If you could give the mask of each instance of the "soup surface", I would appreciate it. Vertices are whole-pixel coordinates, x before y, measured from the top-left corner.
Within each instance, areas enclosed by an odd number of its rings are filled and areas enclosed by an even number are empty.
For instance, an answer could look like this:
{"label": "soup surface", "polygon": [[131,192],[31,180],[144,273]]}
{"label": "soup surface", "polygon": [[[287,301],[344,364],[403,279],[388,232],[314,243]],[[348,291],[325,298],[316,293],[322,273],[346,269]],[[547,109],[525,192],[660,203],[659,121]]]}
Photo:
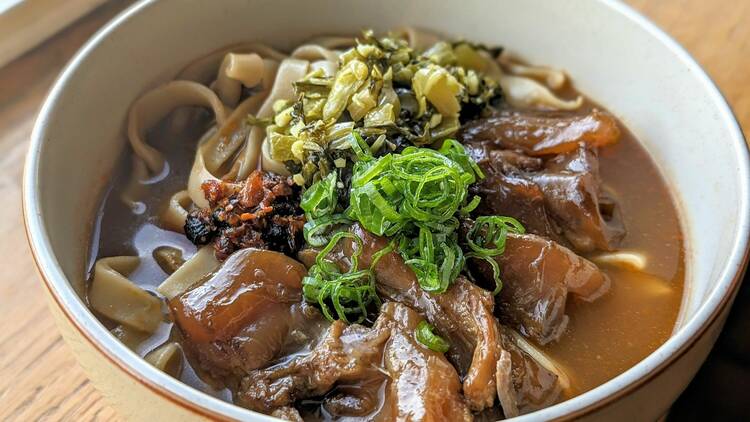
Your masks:
{"label": "soup surface", "polygon": [[[385,381],[375,381],[375,401],[380,400],[379,410],[358,414],[364,395],[351,393],[352,385],[339,379],[332,388],[305,395],[296,389],[291,402],[295,407],[257,405],[251,382],[254,376],[280,376],[267,372],[291,364],[292,371],[298,360],[311,357],[330,323],[321,317],[299,329],[307,339],[301,347],[286,345],[257,368],[248,368],[247,360],[240,363],[251,379],[236,380],[223,369],[208,369],[201,338],[218,339],[214,320],[221,315],[220,305],[246,299],[242,312],[255,312],[261,315],[285,315],[301,298],[255,302],[251,286],[266,283],[260,279],[273,269],[258,266],[252,283],[226,288],[240,270],[226,267],[244,251],[242,245],[215,247],[224,269],[214,266],[193,280],[191,289],[171,298],[159,287],[171,273],[196,254],[198,247],[164,216],[172,209],[170,198],[187,187],[200,139],[215,125],[216,117],[204,108],[191,107],[178,126],[176,113],[163,120],[159,119],[142,135],[161,153],[167,163],[159,173],[152,172],[138,181],[137,158],[125,157],[104,198],[96,223],[88,296],[93,312],[127,345],[154,364],[196,388],[223,399],[285,418],[334,419],[339,416],[379,415],[386,420],[396,416],[385,411],[383,401],[408,369],[395,370],[387,357],[393,342],[406,341],[404,348],[417,347],[402,333],[420,329],[416,322],[426,317],[440,337],[452,338],[427,311],[397,319],[406,310],[384,304],[379,318],[374,303],[366,304],[370,314],[360,322],[373,331],[389,326],[390,338],[378,356],[384,361]],[[575,240],[553,239],[589,261],[610,280],[602,294],[562,296],[565,322],[559,324],[559,332],[553,334],[544,327],[537,333],[532,325],[503,317],[503,307],[493,310],[511,339],[522,352],[541,362],[541,369],[526,365],[526,371],[549,371],[558,384],[553,396],[521,399],[521,388],[516,383],[519,400],[504,400],[499,386],[488,406],[473,403],[466,385],[472,371],[462,367],[460,354],[452,349],[445,354],[458,371],[457,383],[465,382],[459,400],[468,402],[471,418],[492,419],[530,411],[581,394],[617,376],[650,354],[671,335],[681,304],[685,272],[682,234],[675,204],[658,168],[635,137],[620,124],[617,142],[591,148],[596,154],[602,193],[597,211],[610,217],[611,210],[603,212],[610,200],[615,204],[626,233],[610,251],[597,247],[582,246]],[[160,319],[152,323],[144,319],[132,324],[122,313],[102,311],[101,303],[113,295],[95,291],[96,276],[110,269],[159,300],[157,304],[135,301],[135,307],[161,306]],[[496,301],[506,300],[515,280],[507,271],[515,264],[501,261],[503,290]],[[586,100],[569,115],[588,117],[602,108]],[[539,376],[529,396],[548,394],[544,377]],[[568,84],[555,92],[562,98],[574,98],[579,94]],[[505,103],[494,112],[526,112],[527,108]],[[255,322],[252,329],[241,337],[250,342],[264,328]],[[136,264],[102,260],[109,257],[138,257]],[[504,255],[510,261],[515,243],[511,232]],[[459,132],[458,138],[469,148],[473,145],[467,132]],[[440,343],[431,342],[425,359],[437,359],[429,354],[440,349]],[[382,300],[400,302],[397,295],[385,294],[378,288]],[[251,98],[253,91],[243,86],[238,98]],[[230,321],[246,321],[251,316],[228,315]],[[193,215],[200,207],[194,204],[182,207]],[[487,209],[480,205],[471,217],[478,218]],[[437,383],[453,394],[450,380]],[[357,382],[356,391],[369,389],[367,382]],[[534,233],[521,215],[507,214],[518,219]],[[478,158],[479,166],[486,172],[490,165]],[[491,291],[474,273],[470,278]],[[542,157],[545,166],[557,159]],[[240,133],[243,127],[235,126],[229,133]],[[313,265],[300,254],[299,259],[309,267]],[[310,302],[311,312],[317,313],[316,302]],[[402,325],[382,321],[388,316]],[[482,196],[482,204],[492,200],[492,196]],[[234,346],[221,346],[222,353],[231,354],[225,350]],[[201,335],[189,326],[202,327]],[[532,74],[531,79],[542,80],[540,74]],[[300,283],[291,277],[289,287]],[[209,324],[204,326],[201,318],[208,318]],[[182,318],[178,328],[174,318]],[[298,255],[281,250],[296,259]],[[163,345],[176,344],[171,350]],[[555,117],[561,112],[549,111]],[[247,131],[237,137],[248,137]],[[419,307],[406,300],[406,305]]]}
{"label": "soup surface", "polygon": [[563,362],[577,374],[576,394],[580,394],[605,382],[628,369],[651,353],[669,338],[674,328],[681,304],[685,277],[683,239],[676,208],[669,191],[654,163],[634,136],[626,131],[618,144],[600,150],[602,181],[618,194],[628,233],[621,245],[622,249],[640,251],[650,258],[644,272],[634,272],[603,265],[601,267],[612,279],[612,291],[597,301],[585,304],[574,302],[569,330],[559,342],[548,347],[548,352]]}

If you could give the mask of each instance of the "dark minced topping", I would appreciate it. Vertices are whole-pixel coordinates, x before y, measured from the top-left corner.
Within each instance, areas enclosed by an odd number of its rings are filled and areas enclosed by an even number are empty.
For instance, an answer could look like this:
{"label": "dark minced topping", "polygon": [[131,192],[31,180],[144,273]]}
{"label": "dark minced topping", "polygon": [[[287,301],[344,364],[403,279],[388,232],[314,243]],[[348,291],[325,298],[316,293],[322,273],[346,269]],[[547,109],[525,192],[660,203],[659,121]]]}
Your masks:
{"label": "dark minced topping", "polygon": [[290,178],[255,170],[246,180],[239,182],[230,182],[213,180],[204,182],[201,187],[210,207],[189,212],[184,228],[186,235],[190,241],[197,245],[203,245],[213,242],[217,259],[224,260],[236,250],[249,247],[273,250],[292,256],[296,255],[303,243],[302,229],[305,222],[304,211],[299,207],[301,188],[293,183]]}

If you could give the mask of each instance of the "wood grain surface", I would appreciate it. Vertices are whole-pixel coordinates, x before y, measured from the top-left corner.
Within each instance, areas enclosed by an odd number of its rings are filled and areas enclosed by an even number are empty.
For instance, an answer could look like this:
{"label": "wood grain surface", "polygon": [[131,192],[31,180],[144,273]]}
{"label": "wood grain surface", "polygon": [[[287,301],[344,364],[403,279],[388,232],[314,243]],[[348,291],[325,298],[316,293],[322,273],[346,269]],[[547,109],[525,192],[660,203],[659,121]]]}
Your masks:
{"label": "wood grain surface", "polygon": [[[128,0],[115,0],[109,2],[45,43],[0,70],[0,197],[7,202],[0,210],[0,266],[3,275],[0,279],[0,421],[63,420],[118,420],[118,416],[93,388],[62,340],[47,309],[41,284],[35,271],[25,238],[21,214],[21,181],[23,161],[34,120],[47,91],[62,67],[92,33],[132,1]],[[707,70],[727,97],[745,130],[750,130],[750,0],[630,0],[631,4],[676,38]],[[706,376],[700,375],[695,383],[700,382]]]}

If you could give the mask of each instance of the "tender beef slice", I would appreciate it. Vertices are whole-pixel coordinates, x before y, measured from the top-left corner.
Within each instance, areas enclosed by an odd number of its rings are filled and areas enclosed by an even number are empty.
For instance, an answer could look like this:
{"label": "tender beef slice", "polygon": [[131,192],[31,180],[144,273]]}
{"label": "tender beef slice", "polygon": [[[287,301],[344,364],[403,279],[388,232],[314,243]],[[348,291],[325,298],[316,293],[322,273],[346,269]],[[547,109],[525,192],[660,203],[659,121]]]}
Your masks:
{"label": "tender beef slice", "polygon": [[581,252],[613,249],[624,236],[625,232],[615,201],[604,193],[598,173],[598,158],[594,148],[615,142],[619,136],[619,131],[612,117],[597,111],[585,116],[540,117],[526,112],[512,112],[506,111],[486,119],[480,119],[463,130],[462,139],[470,155],[477,161],[487,177],[471,189],[482,198],[476,215],[505,215],[515,217],[532,233],[542,235]]}
{"label": "tender beef slice", "polygon": [[485,179],[471,187],[471,193],[481,196],[482,200],[475,212],[478,215],[496,215],[511,216],[519,220],[524,226],[528,232],[539,234],[560,242],[566,242],[562,230],[551,216],[547,206],[545,193],[542,188],[529,177],[530,172],[543,170],[542,160],[522,155],[513,151],[499,150],[486,151],[476,148],[472,145],[467,145],[467,150],[477,157],[479,165],[485,174]]}
{"label": "tender beef slice", "polygon": [[371,377],[351,383],[338,383],[325,397],[322,404],[326,411],[334,417],[339,417],[343,418],[350,417],[364,417],[372,416],[375,410],[380,408],[383,403],[382,397],[386,382],[385,374],[374,374]]}
{"label": "tender beef slice", "polygon": [[[497,355],[496,343],[498,338],[497,323],[493,315],[494,302],[491,293],[475,285],[463,277],[459,277],[444,294],[432,294],[424,291],[416,282],[407,289],[394,288],[392,284],[379,281],[378,291],[385,298],[407,304],[421,313],[436,329],[439,334],[447,339],[451,346],[447,354],[456,365],[463,380],[462,391],[471,409],[477,411],[493,406],[495,396],[494,372]],[[377,280],[385,280],[379,272]]]}
{"label": "tender beef slice", "polygon": [[499,345],[500,350],[496,368],[496,381],[498,397],[505,416],[509,418],[534,411],[548,406],[554,403],[559,399],[562,389],[558,375],[543,366],[523,350],[519,346],[513,336],[509,335],[511,328],[501,327],[501,341]]}
{"label": "tender beef slice", "polygon": [[614,118],[609,114],[596,110],[584,115],[579,114],[502,110],[489,117],[472,121],[462,127],[459,136],[465,143],[482,143],[491,144],[495,149],[517,150],[531,156],[556,155],[575,151],[581,143],[589,147],[598,147],[616,142],[621,134]]}
{"label": "tender beef slice", "polygon": [[373,330],[356,324],[347,326],[342,321],[335,321],[320,341],[309,354],[297,357],[267,369],[250,371],[242,381],[236,400],[240,405],[256,410],[268,413],[279,407],[292,406],[296,400],[323,395],[333,388],[336,383],[351,383],[381,376],[377,369],[382,357],[382,351],[389,334],[386,330]]}
{"label": "tender beef slice", "polygon": [[602,203],[614,204],[613,199],[604,197],[600,187],[597,154],[593,151],[583,147],[570,153],[554,157],[546,162],[544,171],[529,174],[529,178],[544,192],[544,201],[546,208],[559,224],[568,240],[577,251],[587,252],[595,250],[610,250],[626,235],[618,207],[610,206],[607,213],[602,214]]}
{"label": "tender beef slice", "polygon": [[[398,254],[390,253],[383,256],[375,268],[378,292],[384,299],[405,304],[417,311],[435,327],[437,333],[447,339],[452,346],[446,354],[456,367],[463,380],[462,391],[472,411],[480,411],[493,404],[494,398],[498,394],[506,415],[528,412],[536,406],[542,407],[541,403],[552,403],[558,398],[560,390],[555,376],[516,346],[506,333],[510,329],[501,327],[493,315],[494,297],[488,292],[460,276],[444,294],[434,295],[421,289],[413,273]],[[540,271],[561,269],[563,276],[557,283],[571,283],[569,290],[590,301],[605,292],[608,285],[605,277],[595,290],[591,290],[597,285],[595,274],[585,278],[583,269],[593,270],[583,263],[585,269],[558,268],[565,259],[582,260],[567,249],[537,236],[525,235],[526,239],[513,240],[509,239],[506,251],[524,245],[526,240],[534,244],[538,241],[549,245],[550,251],[537,250],[536,256],[532,257],[520,254],[528,267],[523,280],[532,284],[537,281],[547,284],[555,284],[549,275]],[[364,241],[360,265],[369,266],[374,253],[387,245],[386,241],[356,226],[351,230]],[[352,245],[347,245],[332,254],[342,260],[352,253]],[[316,253],[304,250],[299,259],[312,265]],[[504,275],[506,290],[511,282],[508,275]],[[487,285],[494,285],[494,281],[489,277]],[[479,272],[480,276],[492,275]],[[563,293],[553,293],[567,295],[567,290]]]}
{"label": "tender beef slice", "polygon": [[[531,234],[508,234],[504,254],[495,258],[499,265],[503,286],[498,300],[499,318],[519,330],[524,336],[532,338],[541,344],[546,344],[559,338],[567,326],[568,316],[564,313],[569,293],[582,300],[593,301],[608,291],[610,284],[608,277],[589,261],[577,255],[569,249],[550,240]],[[493,270],[484,260],[469,260],[470,270],[481,284],[494,285]]]}
{"label": "tender beef slice", "polygon": [[[491,293],[477,286],[463,277],[459,277],[444,294],[433,296],[447,318],[439,318],[450,325],[444,328],[450,332],[449,338],[456,340],[461,339],[462,346],[457,346],[456,349],[462,348],[472,350],[470,364],[466,369],[463,384],[463,392],[473,410],[480,410],[490,407],[494,404],[495,392],[494,378],[495,362],[498,358],[496,343],[498,336],[497,322],[493,315],[494,299]],[[454,356],[458,359],[458,353],[454,352]]]}
{"label": "tender beef slice", "polygon": [[[337,416],[364,416],[376,420],[411,420],[416,421],[471,420],[472,416],[460,393],[460,381],[455,370],[442,354],[430,350],[416,341],[414,330],[422,319],[416,312],[401,304],[389,302],[383,305],[380,315],[371,329],[356,324],[347,326],[338,321],[333,323],[324,337],[309,354],[297,357],[268,369],[253,371],[244,378],[236,401],[245,407],[266,412],[290,406],[296,401],[304,398],[320,396],[334,390],[324,402],[327,409],[338,412]],[[372,399],[373,388],[356,388],[365,385],[385,385],[382,402]],[[367,394],[360,394],[363,389]]]}
{"label": "tender beef slice", "polygon": [[517,395],[513,381],[513,368],[511,355],[508,351],[500,349],[498,359],[496,363],[496,374],[495,372],[497,393],[500,405],[506,418],[511,418],[519,415]]}
{"label": "tender beef slice", "polygon": [[307,273],[303,265],[284,255],[276,252],[248,249],[244,249],[232,255],[214,275],[205,282],[175,298],[170,301],[170,309],[174,320],[182,335],[184,348],[198,364],[201,369],[213,377],[235,379],[254,369],[266,366],[285,349],[300,346],[305,340],[319,331],[324,323],[317,310],[301,302],[301,279]]}
{"label": "tender beef slice", "polygon": [[[383,256],[375,268],[378,292],[383,299],[405,304],[417,311],[436,327],[438,333],[449,340],[451,347],[447,354],[458,369],[463,379],[463,392],[471,408],[476,411],[492,406],[495,395],[494,377],[497,331],[493,314],[494,301],[491,294],[460,276],[444,294],[432,294],[423,290],[419,285],[414,273],[404,262],[399,254],[392,252]],[[363,242],[363,250],[358,263],[363,268],[369,267],[374,253],[387,246],[387,241],[364,230],[357,224],[351,229]],[[338,253],[340,260],[344,260],[353,253],[353,247],[350,243],[342,242],[344,246]],[[304,262],[312,264],[314,253],[304,252],[299,258]],[[348,262],[340,263],[344,268],[348,268]]]}
{"label": "tender beef slice", "polygon": [[415,334],[416,327],[423,319],[417,312],[402,304],[391,302],[381,308],[381,314],[387,317],[383,324],[389,326],[392,332],[384,351],[384,367],[390,378],[386,392],[386,404],[380,420],[449,421],[472,421],[472,416],[460,393],[461,385],[457,372],[441,353],[433,351],[416,341]]}

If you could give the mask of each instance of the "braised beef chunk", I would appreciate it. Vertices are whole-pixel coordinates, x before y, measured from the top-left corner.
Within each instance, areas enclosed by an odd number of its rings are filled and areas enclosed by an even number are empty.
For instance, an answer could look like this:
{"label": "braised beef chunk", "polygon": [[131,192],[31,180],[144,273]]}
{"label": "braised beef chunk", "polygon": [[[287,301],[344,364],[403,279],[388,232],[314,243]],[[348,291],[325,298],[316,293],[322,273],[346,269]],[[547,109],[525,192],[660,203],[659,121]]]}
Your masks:
{"label": "braised beef chunk", "polygon": [[385,370],[389,374],[390,380],[385,396],[385,403],[381,416],[382,420],[443,421],[471,421],[472,416],[460,392],[461,384],[456,370],[441,353],[433,351],[416,341],[415,332],[417,326],[423,319],[418,313],[406,306],[392,302],[383,306],[380,313],[386,317],[384,324],[390,327],[392,333],[386,345],[383,358]]}
{"label": "braised beef chunk", "polygon": [[444,294],[433,294],[423,291],[417,283],[407,289],[401,289],[390,283],[378,272],[378,290],[384,298],[407,304],[422,314],[450,344],[447,355],[456,366],[463,379],[463,392],[469,406],[476,411],[491,407],[494,403],[495,394],[494,373],[497,356],[496,344],[498,337],[496,322],[493,314],[494,302],[491,293],[480,288],[463,277],[459,277]]}
{"label": "braised beef chunk", "polygon": [[442,318],[432,315],[434,319],[441,321],[442,330],[455,346],[453,355],[456,360],[460,359],[459,348],[471,351],[470,365],[463,371],[463,393],[473,410],[480,410],[493,406],[495,396],[495,363],[498,358],[496,344],[499,336],[497,322],[493,315],[494,299],[491,293],[475,285],[461,275],[445,293],[433,296],[444,314]]}
{"label": "braised beef chunk", "polygon": [[433,294],[422,291],[418,284],[406,290],[400,289],[389,283],[379,274],[379,291],[383,297],[408,304],[422,314],[450,344],[447,354],[463,378],[463,393],[472,410],[478,411],[494,405],[495,392],[494,373],[497,356],[496,342],[498,338],[497,323],[493,315],[494,302],[491,293],[480,288],[463,277],[459,277],[444,294]]}
{"label": "braised beef chunk", "polygon": [[485,174],[485,179],[470,188],[472,193],[480,196],[482,200],[475,212],[479,215],[493,215],[512,216],[521,222],[528,232],[539,234],[563,243],[567,243],[562,230],[552,217],[546,205],[545,194],[541,187],[528,176],[533,172],[543,171],[543,162],[539,159],[525,156],[519,153],[503,150],[495,150],[485,151],[470,144],[466,149],[475,155],[482,158],[478,160],[479,165]]}
{"label": "braised beef chunk", "polygon": [[[248,408],[267,412],[286,407],[303,398],[321,396],[336,388],[325,404],[326,408],[338,412],[337,416],[364,416],[375,420],[452,421],[467,421],[473,419],[460,394],[460,381],[455,370],[442,354],[433,351],[416,341],[414,331],[422,318],[415,312],[404,305],[396,303],[385,303],[373,328],[368,328],[355,324],[347,326],[339,321],[334,322],[323,338],[309,354],[297,357],[264,370],[251,371],[243,380],[236,398],[238,403]],[[383,400],[372,400],[371,388],[358,389],[357,385],[384,385]]]}
{"label": "braised beef chunk", "polygon": [[499,401],[504,413],[505,417],[510,418],[546,407],[556,402],[564,389],[559,379],[563,378],[568,382],[566,373],[557,374],[546,368],[519,346],[520,337],[511,335],[512,331],[506,327],[501,327],[501,337],[499,356],[496,368],[496,382]]}
{"label": "braised beef chunk", "polygon": [[[569,249],[543,237],[530,234],[510,234],[506,238],[505,253],[495,258],[499,265],[503,287],[498,298],[499,318],[521,332],[524,336],[532,338],[540,344],[546,344],[559,338],[566,328],[568,321],[565,309],[569,293],[582,300],[593,301],[608,291],[610,285],[609,278],[591,262],[577,255]],[[485,261],[473,259],[468,264],[472,273],[480,284],[494,285],[493,270]]]}
{"label": "braised beef chunk", "polygon": [[305,220],[303,211],[299,206],[300,188],[293,183],[290,178],[255,170],[246,180],[237,183],[213,180],[205,181],[201,187],[211,207],[205,209],[195,210],[188,215],[185,226],[185,231],[187,238],[197,245],[206,244],[213,240],[217,258],[223,260],[236,250],[248,247],[273,250],[290,255],[295,255],[303,243],[302,230]]}
{"label": "braised beef chunk", "polygon": [[320,331],[324,320],[316,309],[301,302],[301,279],[307,273],[303,265],[277,252],[248,249],[243,249],[229,257],[218,272],[205,282],[170,301],[170,307],[173,318],[184,339],[185,349],[197,362],[203,371],[215,377],[240,377],[250,370],[264,367],[286,349],[292,349]]}
{"label": "braised beef chunk", "polygon": [[[417,311],[434,326],[439,334],[448,340],[451,346],[447,354],[449,358],[456,366],[463,380],[463,392],[471,409],[477,411],[493,405],[495,394],[494,375],[496,355],[497,332],[496,321],[493,315],[494,301],[491,293],[473,284],[464,277],[459,277],[443,294],[432,294],[422,289],[413,272],[398,253],[392,252],[381,257],[375,268],[378,294],[384,299],[405,304]],[[356,224],[351,231],[363,240],[363,250],[358,263],[362,269],[369,267],[374,253],[387,246],[387,241],[366,231]],[[342,260],[353,253],[353,248],[350,242],[341,242],[345,243],[339,255]],[[314,254],[302,253],[299,259],[311,265]],[[342,267],[348,267],[349,263],[343,263]]]}
{"label": "braised beef chunk", "polygon": [[546,156],[542,159],[528,156],[519,151],[501,149],[507,142],[474,141],[470,136],[466,144],[467,151],[478,163],[487,177],[471,188],[473,192],[481,197],[482,201],[476,211],[477,215],[505,215],[517,218],[526,228],[528,232],[544,236],[582,252],[613,249],[626,234],[616,203],[602,190],[599,175],[597,153],[593,150],[575,142],[564,154]]}
{"label": "braised beef chunk", "polygon": [[619,211],[612,198],[607,197],[600,188],[597,152],[584,148],[580,148],[570,153],[554,157],[546,162],[544,171],[530,174],[530,178],[544,193],[546,207],[562,229],[565,237],[576,250],[584,252],[596,250],[611,250],[626,234]]}
{"label": "braised beef chunk", "polygon": [[374,377],[382,377],[376,366],[381,360],[383,347],[388,338],[388,331],[370,329],[360,325],[347,325],[340,321],[335,321],[311,352],[266,369],[250,371],[243,380],[236,398],[238,403],[248,408],[265,412],[269,412],[276,408],[293,405],[296,400],[323,395],[333,388],[336,383],[352,383]]}
{"label": "braised beef chunk", "polygon": [[322,405],[326,412],[335,417],[365,417],[369,415],[382,404],[382,389],[384,388],[386,381],[384,374],[374,375],[371,378],[351,383],[339,383],[328,393],[327,393],[322,401]]}
{"label": "braised beef chunk", "polygon": [[462,126],[459,136],[465,143],[490,144],[494,149],[517,150],[527,155],[534,156],[553,155],[574,152],[582,143],[591,148],[603,146],[616,142],[621,134],[614,118],[607,113],[595,110],[585,115],[565,113],[502,110],[489,117],[472,121]]}

